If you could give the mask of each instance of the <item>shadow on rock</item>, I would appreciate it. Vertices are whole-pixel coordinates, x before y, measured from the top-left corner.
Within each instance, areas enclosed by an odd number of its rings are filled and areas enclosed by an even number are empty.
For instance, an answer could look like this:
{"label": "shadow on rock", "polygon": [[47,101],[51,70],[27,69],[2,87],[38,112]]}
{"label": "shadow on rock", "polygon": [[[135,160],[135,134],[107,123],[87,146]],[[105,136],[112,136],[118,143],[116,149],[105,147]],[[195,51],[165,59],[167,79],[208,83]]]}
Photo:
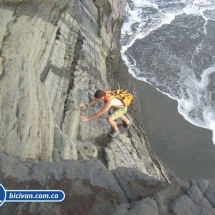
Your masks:
{"label": "shadow on rock", "polygon": [[101,147],[108,147],[108,145],[112,142],[112,138],[108,136],[108,132],[107,134],[102,135],[95,138],[94,140],[94,144]]}

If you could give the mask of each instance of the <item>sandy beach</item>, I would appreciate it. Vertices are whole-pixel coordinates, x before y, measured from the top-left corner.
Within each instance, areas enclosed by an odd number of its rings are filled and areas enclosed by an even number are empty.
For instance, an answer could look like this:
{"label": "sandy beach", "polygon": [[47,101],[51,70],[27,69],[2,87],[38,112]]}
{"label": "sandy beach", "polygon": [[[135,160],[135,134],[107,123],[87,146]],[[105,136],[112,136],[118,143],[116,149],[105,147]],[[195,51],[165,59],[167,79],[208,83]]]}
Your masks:
{"label": "sandy beach", "polygon": [[215,170],[214,166],[215,160],[215,146],[212,141],[212,131],[195,126],[185,120],[182,115],[179,114],[177,110],[177,102],[171,99],[165,95],[159,92],[149,84],[135,79],[135,82],[137,94],[140,104],[142,114],[142,118],[145,128],[144,128],[152,149],[160,159],[182,179],[187,180],[195,178],[215,178]]}

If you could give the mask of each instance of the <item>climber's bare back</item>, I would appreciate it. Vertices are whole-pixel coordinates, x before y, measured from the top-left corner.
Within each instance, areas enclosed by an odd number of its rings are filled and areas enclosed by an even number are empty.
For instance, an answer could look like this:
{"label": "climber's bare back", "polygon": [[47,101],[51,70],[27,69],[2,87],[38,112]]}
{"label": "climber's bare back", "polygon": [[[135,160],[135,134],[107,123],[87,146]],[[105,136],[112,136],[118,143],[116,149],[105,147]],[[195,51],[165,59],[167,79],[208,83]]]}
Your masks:
{"label": "climber's bare back", "polygon": [[112,99],[107,102],[106,101],[105,107],[108,103],[108,106],[118,108],[120,108],[124,106],[122,102],[118,99],[116,98],[114,98]]}

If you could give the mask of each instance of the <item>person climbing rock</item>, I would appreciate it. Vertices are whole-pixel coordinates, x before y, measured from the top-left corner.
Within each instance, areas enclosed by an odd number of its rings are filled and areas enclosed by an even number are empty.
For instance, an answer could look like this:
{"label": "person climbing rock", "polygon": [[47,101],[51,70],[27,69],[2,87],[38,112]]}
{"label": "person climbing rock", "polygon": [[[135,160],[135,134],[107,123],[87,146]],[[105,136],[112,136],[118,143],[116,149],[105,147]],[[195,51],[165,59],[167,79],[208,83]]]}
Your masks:
{"label": "person climbing rock", "polygon": [[103,100],[104,102],[104,107],[99,111],[93,115],[91,116],[81,116],[80,119],[85,122],[97,118],[106,112],[112,107],[116,109],[113,114],[109,115],[107,119],[108,123],[112,126],[112,130],[109,134],[110,137],[116,137],[120,132],[120,131],[115,121],[115,120],[119,118],[123,121],[125,125],[123,126],[127,129],[128,129],[131,123],[124,114],[127,112],[127,107],[130,103],[132,101],[133,97],[127,90],[119,90],[109,91],[97,90],[94,95],[94,99],[93,99],[87,104],[86,105],[81,103],[79,106],[83,109],[85,109],[99,101]]}

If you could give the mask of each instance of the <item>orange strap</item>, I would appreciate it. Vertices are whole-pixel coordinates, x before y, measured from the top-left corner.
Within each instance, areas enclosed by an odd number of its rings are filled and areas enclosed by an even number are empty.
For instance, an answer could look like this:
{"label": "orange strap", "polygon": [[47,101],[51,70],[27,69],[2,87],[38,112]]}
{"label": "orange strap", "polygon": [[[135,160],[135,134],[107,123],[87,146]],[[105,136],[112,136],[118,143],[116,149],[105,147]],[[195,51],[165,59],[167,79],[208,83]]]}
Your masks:
{"label": "orange strap", "polygon": [[109,96],[108,91],[105,91],[104,101],[105,103],[109,100],[107,100]]}
{"label": "orange strap", "polygon": [[110,100],[114,98],[114,96],[112,95],[108,95],[111,94],[111,91],[105,91],[104,101],[105,103]]}

